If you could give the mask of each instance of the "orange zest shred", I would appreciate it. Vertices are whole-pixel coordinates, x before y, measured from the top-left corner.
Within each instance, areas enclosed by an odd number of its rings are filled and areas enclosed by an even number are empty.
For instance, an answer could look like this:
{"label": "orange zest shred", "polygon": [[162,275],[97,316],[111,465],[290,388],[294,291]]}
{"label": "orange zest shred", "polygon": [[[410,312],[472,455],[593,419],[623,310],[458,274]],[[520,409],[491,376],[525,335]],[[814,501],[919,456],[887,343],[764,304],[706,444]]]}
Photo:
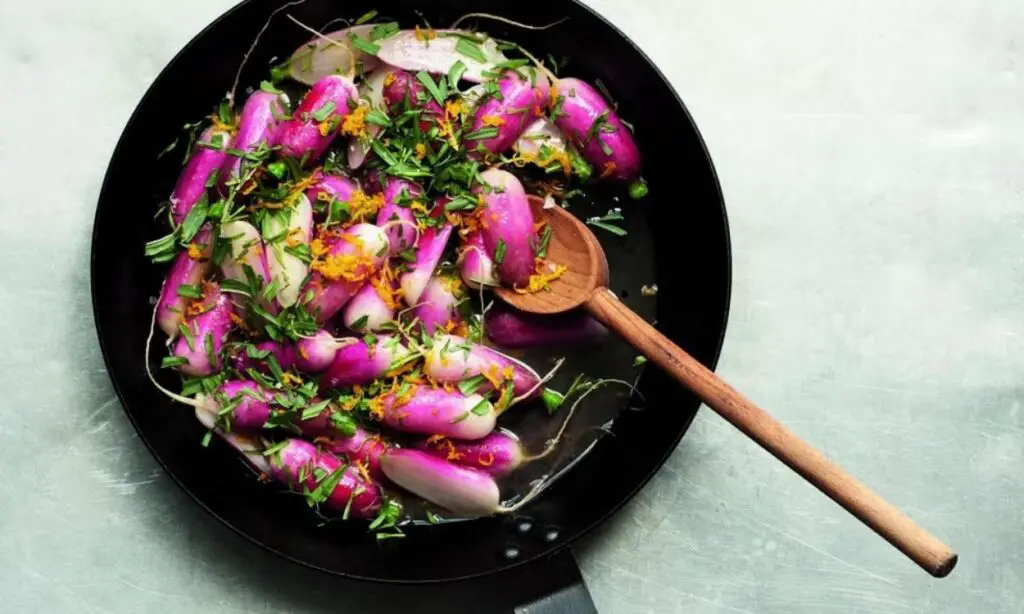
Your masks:
{"label": "orange zest shred", "polygon": [[454,119],[460,116],[465,111],[465,106],[462,100],[452,100],[445,103],[445,113],[447,117]]}
{"label": "orange zest shred", "polygon": [[423,160],[427,153],[427,149],[425,144],[421,143],[417,143],[415,146],[415,154],[418,160]]}
{"label": "orange zest shred", "polygon": [[498,365],[492,363],[486,370],[481,373],[493,387],[496,390],[500,389],[503,380],[500,377]]}
{"label": "orange zest shred", "polygon": [[342,123],[340,131],[343,134],[365,138],[367,137],[366,116],[369,110],[369,106],[365,104],[361,104],[358,108],[346,115]]}
{"label": "orange zest shred", "polygon": [[599,178],[604,179],[612,175],[616,170],[616,165],[613,161],[609,161],[604,163],[603,170]]}
{"label": "orange zest shred", "polygon": [[557,105],[559,97],[558,91],[556,87],[552,86],[549,91],[549,104],[550,108],[554,109]]}
{"label": "orange zest shred", "polygon": [[478,456],[478,464],[484,467],[488,467],[494,464],[495,461],[495,457],[493,453],[489,451],[483,451]]}
{"label": "orange zest shred", "polygon": [[491,115],[485,115],[480,118],[484,126],[494,127],[498,127],[502,126],[506,124],[506,120],[499,116]]}
{"label": "orange zest shred", "polygon": [[215,130],[215,131],[226,132],[232,135],[236,134],[237,130],[237,126],[233,124],[228,124],[222,121],[218,115],[215,113],[210,116],[211,123]]}
{"label": "orange zest shred", "polygon": [[396,76],[394,72],[389,71],[386,75],[383,82],[384,87],[387,87],[393,84],[396,79]]}
{"label": "orange zest shred", "polygon": [[360,474],[364,480],[369,483],[373,483],[373,480],[366,466],[365,462],[361,459],[355,461],[355,465]]}
{"label": "orange zest shred", "polygon": [[420,41],[426,42],[430,40],[436,39],[437,34],[432,28],[422,29],[417,25],[415,27],[415,38]]}
{"label": "orange zest shred", "polygon": [[512,380],[515,374],[514,368],[510,364],[501,370],[501,374],[505,381]]}
{"label": "orange zest shred", "polygon": [[383,193],[379,193],[372,196],[368,196],[361,190],[355,190],[352,194],[347,204],[350,210],[349,215],[352,222],[361,221],[378,212],[385,204]]}
{"label": "orange zest shred", "polygon": [[199,260],[203,258],[203,251],[198,245],[194,243],[190,243],[187,248],[187,253],[189,258],[193,260]]}
{"label": "orange zest shred", "polygon": [[282,375],[282,379],[283,383],[288,384],[299,386],[303,384],[303,379],[296,375],[290,372],[284,372]]}
{"label": "orange zest shred", "polygon": [[525,289],[515,285],[513,289],[520,294],[527,294],[539,292],[548,289],[551,282],[563,276],[567,269],[564,265],[560,265],[550,264],[545,260],[541,258],[535,258],[535,273],[529,277],[528,283]]}

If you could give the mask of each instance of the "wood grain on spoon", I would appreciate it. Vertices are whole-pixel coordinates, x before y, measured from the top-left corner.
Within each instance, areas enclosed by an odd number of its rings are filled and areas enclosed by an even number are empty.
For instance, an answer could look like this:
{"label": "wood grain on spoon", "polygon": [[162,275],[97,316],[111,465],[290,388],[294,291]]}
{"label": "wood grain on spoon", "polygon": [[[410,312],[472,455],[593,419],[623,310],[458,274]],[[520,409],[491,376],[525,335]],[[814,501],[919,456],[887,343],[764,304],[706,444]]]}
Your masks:
{"label": "wood grain on spoon", "polygon": [[541,314],[552,314],[582,307],[630,343],[651,361],[669,373],[699,396],[704,403],[863,522],[935,577],[945,577],[957,563],[957,554],[926,530],[784,426],[676,345],[616,298],[607,288],[608,266],[606,257],[596,237],[584,223],[560,207],[544,210],[542,199],[530,197],[535,220],[545,222],[553,229],[548,248],[549,261],[567,266],[566,274],[551,283],[550,291],[522,295],[509,288],[496,291],[504,301],[524,311]]}

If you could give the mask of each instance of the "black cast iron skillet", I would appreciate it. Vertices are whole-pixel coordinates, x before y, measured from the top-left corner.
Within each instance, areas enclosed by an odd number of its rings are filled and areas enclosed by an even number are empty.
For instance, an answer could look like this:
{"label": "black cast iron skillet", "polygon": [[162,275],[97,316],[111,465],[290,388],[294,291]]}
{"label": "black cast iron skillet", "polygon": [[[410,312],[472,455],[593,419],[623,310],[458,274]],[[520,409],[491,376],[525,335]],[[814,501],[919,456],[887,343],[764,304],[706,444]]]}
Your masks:
{"label": "black cast iron skillet", "polygon": [[[580,579],[570,556],[552,560],[553,555],[607,519],[643,486],[677,445],[700,406],[696,398],[659,372],[646,371],[638,387],[648,401],[644,411],[623,411],[587,455],[519,516],[410,528],[405,539],[377,543],[360,527],[346,522],[322,526],[301,500],[262,484],[219,442],[204,449],[199,444],[202,432],[190,409],[169,402],[146,380],[142,359],[153,303],[165,272],[143,258],[143,242],[167,232],[154,217],[155,206],[170,193],[180,168],[180,153],[157,159],[158,152],[181,134],[181,125],[205,116],[230,87],[243,55],[280,1],[248,0],[225,14],[192,40],[157,78],[134,112],[116,148],[101,191],[93,236],[92,285],[96,322],[107,367],[127,413],[147,446],[176,482],[211,514],[255,543],[296,562],[342,576],[388,582],[417,583],[465,579],[528,565],[527,574],[553,588]],[[634,122],[651,192],[643,202],[611,201],[621,193],[604,189],[593,192],[595,213],[617,204],[627,211],[629,234],[626,238],[601,237],[611,265],[612,285],[628,303],[704,364],[714,366],[721,347],[728,310],[730,283],[730,254],[726,216],[714,169],[695,125],[678,96],[646,56],[613,25],[574,0],[511,3],[479,0],[308,1],[286,12],[317,28],[338,17],[351,19],[373,8],[409,27],[425,19],[437,28],[468,12],[489,12],[527,23],[546,23],[568,17],[564,24],[545,32],[522,31],[493,21],[480,24],[489,34],[518,41],[536,54],[571,57],[568,73],[590,80],[600,78],[617,100],[621,116]],[[253,52],[240,79],[243,87],[258,84],[273,57],[284,57],[310,36],[279,14]],[[575,356],[577,368],[632,378],[632,351],[615,341],[598,351]],[[609,394],[596,402],[624,409],[622,397]],[[640,286],[657,283],[657,298],[641,296]],[[680,270],[679,262],[699,262],[702,266]]]}

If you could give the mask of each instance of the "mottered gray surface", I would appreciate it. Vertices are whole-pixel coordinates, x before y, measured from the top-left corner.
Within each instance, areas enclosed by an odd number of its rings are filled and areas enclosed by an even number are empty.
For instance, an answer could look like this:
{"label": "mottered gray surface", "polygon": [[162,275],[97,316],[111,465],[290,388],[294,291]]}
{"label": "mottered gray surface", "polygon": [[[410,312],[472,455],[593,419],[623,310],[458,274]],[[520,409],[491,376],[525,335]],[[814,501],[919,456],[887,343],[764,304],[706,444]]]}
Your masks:
{"label": "mottered gray surface", "polygon": [[[596,603],[603,613],[1024,613],[1024,459],[1022,270],[1024,127],[1022,76],[1024,5],[1016,1],[903,0],[899,1],[595,0],[591,3],[642,45],[683,95],[702,130],[718,168],[729,208],[735,255],[733,307],[720,373],[962,552],[960,567],[945,581],[929,577],[706,410],[664,469],[627,508],[580,549],[580,559]],[[93,329],[88,286],[89,235],[99,185],[112,148],[130,112],[158,71],[190,37],[231,4],[231,0],[139,0],[135,2],[41,0],[0,4],[0,75],[8,89],[0,105],[1,260],[0,313],[7,349],[0,357],[0,593],[4,612],[386,612],[394,594],[417,597],[420,611],[462,611],[429,595],[338,581],[285,563],[246,543],[202,512],[169,481],[136,438],[107,382]]]}

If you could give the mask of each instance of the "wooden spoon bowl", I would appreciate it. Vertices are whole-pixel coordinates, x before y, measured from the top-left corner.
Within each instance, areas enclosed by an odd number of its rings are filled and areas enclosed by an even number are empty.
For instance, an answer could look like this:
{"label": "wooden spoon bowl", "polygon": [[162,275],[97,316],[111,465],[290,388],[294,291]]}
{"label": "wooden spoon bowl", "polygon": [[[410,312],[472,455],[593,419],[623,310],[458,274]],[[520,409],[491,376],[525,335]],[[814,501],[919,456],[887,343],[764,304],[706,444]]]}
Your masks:
{"label": "wooden spoon bowl", "polygon": [[552,314],[582,308],[622,337],[648,358],[698,395],[704,403],[863,522],[935,577],[945,577],[954,568],[958,557],[951,549],[877,494],[800,438],[680,348],[621,302],[606,286],[609,275],[607,259],[596,237],[584,223],[561,207],[544,208],[543,199],[530,196],[530,205],[536,220],[545,222],[553,229],[546,256],[550,262],[567,266],[567,271],[544,291],[524,295],[508,288],[497,289],[497,294],[506,302],[523,311],[539,314]]}

